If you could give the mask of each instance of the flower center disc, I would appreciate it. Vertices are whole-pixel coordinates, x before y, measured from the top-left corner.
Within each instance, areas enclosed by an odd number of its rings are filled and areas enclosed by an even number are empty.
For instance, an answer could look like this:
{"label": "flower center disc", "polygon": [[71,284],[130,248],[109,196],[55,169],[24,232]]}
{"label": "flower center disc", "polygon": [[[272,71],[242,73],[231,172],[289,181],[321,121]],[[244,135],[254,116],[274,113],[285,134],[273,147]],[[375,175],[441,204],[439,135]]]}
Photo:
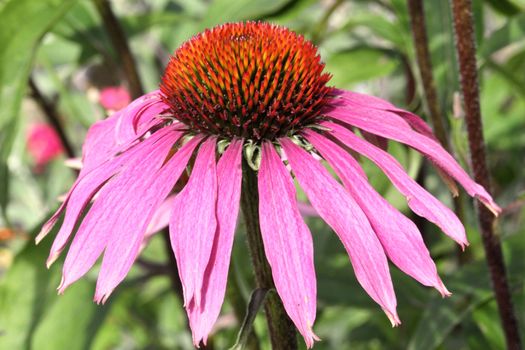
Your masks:
{"label": "flower center disc", "polygon": [[275,138],[291,134],[307,125],[314,123],[320,118],[320,109],[330,99],[332,88],[325,86],[331,76],[323,72],[324,66],[315,46],[301,36],[283,27],[265,23],[248,22],[226,24],[204,31],[185,43],[175,52],[167,66],[160,87],[164,99],[174,117],[188,126],[192,131],[210,133],[226,138],[242,137],[256,141]]}

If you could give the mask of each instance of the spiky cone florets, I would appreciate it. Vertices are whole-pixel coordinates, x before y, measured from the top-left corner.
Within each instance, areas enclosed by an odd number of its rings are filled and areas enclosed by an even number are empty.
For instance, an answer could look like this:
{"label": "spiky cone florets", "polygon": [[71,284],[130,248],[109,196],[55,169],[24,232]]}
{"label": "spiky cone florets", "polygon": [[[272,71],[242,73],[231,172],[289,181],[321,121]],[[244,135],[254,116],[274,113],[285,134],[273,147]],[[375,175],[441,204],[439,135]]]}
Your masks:
{"label": "spiky cone florets", "polygon": [[315,46],[303,37],[286,28],[266,23],[247,22],[224,24],[199,34],[181,46],[173,55],[165,71],[160,88],[173,116],[194,131],[217,135],[225,138],[242,137],[256,142],[265,139],[271,140],[291,134],[316,121],[321,117],[320,109],[331,99],[332,89],[326,85],[330,78],[329,74],[323,72],[324,66]]}

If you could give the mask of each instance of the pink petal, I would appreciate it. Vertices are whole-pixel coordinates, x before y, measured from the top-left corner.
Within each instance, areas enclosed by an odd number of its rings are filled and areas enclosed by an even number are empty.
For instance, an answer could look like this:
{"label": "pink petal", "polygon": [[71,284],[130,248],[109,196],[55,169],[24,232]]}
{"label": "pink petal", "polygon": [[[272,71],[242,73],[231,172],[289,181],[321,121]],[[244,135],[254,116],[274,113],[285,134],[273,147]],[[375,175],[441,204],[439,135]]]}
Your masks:
{"label": "pink petal", "polygon": [[[128,237],[133,234],[138,235],[141,229],[142,221],[147,219],[149,208],[142,207],[148,203],[142,201],[142,196],[145,188],[152,187],[153,175],[160,168],[172,146],[180,134],[162,130],[156,143],[144,143],[140,145],[140,153],[136,153],[136,157],[129,160],[130,164],[117,176],[110,181],[100,190],[96,199],[81,224],[68,252],[63,268],[62,282],[59,288],[59,292],[63,292],[65,288],[82,276],[91,268],[109,242],[115,239],[125,241],[126,245],[131,244]],[[117,273],[119,265],[126,256],[120,255],[114,259],[113,270]],[[99,280],[105,275],[101,269]],[[69,201],[74,204],[73,198]],[[109,253],[107,251],[105,260]]]}
{"label": "pink petal", "polygon": [[[140,251],[140,246],[144,239],[144,235],[153,215],[172,190],[184,170],[194,150],[201,141],[201,137],[197,136],[183,146],[162,166],[171,149],[163,150],[161,157],[145,162],[146,167],[142,168],[138,165],[128,173],[121,175],[122,180],[121,195],[115,201],[114,205],[110,207],[112,212],[111,221],[112,230],[107,240],[107,245],[96,286],[95,301],[104,303],[115,287],[124,279]],[[159,152],[162,145],[158,145],[155,149],[151,150],[152,154]],[[133,188],[131,194],[129,188]]]}
{"label": "pink petal", "polygon": [[97,122],[90,127],[86,136],[83,146],[82,166],[83,172],[87,172],[93,169],[97,166],[115,155],[118,148],[114,136],[114,131],[120,115],[118,114]]}
{"label": "pink petal", "polygon": [[94,124],[88,131],[83,147],[83,171],[89,171],[106,160],[114,156],[124,148],[132,143],[145,133],[154,123],[160,122],[158,115],[169,107],[161,100],[158,89],[133,101],[130,105],[109,117]]}
{"label": "pink petal", "polygon": [[[158,90],[141,97],[132,102],[128,107],[109,118],[95,123],[89,130],[83,145],[83,166],[79,177],[66,197],[70,197],[72,192],[81,178],[107,161],[113,158],[119,153],[127,149],[148,130],[157,118],[158,113],[166,109],[166,105],[162,102]],[[122,159],[112,164],[109,169],[99,169],[104,175],[97,173],[93,174],[89,177],[90,181],[95,181],[96,187],[86,193],[94,192],[105,181],[114,174],[116,167],[123,165]],[[45,224],[36,239],[37,243],[46,236],[55,224],[68,203],[67,198],[54,215]],[[78,215],[73,215],[75,222]],[[79,213],[84,206],[82,203]],[[68,234],[64,242],[68,240]],[[92,194],[87,197],[91,198]]]}
{"label": "pink petal", "polygon": [[386,110],[397,110],[396,106],[389,102],[385,100],[378,97],[346,90],[336,89],[335,94],[351,104],[369,108],[374,108]]}
{"label": "pink petal", "polygon": [[180,133],[170,128],[165,128],[157,132],[143,142],[128,150],[118,157],[107,161],[91,171],[84,171],[75,182],[69,192],[64,202],[53,216],[44,226],[41,232],[37,237],[37,242],[44,238],[56,222],[65,208],[66,212],[64,220],[51,249],[47,264],[49,266],[56,260],[66,244],[79,217],[92,198],[109,179],[121,171],[126,168],[134,167],[134,164],[147,155],[152,147],[156,147],[156,144],[168,136],[172,138],[173,143],[179,138]]}
{"label": "pink petal", "polygon": [[239,208],[239,203],[241,190],[242,172],[241,164],[243,139],[234,139],[221,157],[217,165],[217,185],[218,189],[217,202],[217,228],[209,261],[204,275],[202,301],[200,306],[190,303],[187,309],[193,336],[193,342],[197,347],[202,340],[206,345],[207,338],[219,315],[225,294],[231,254]]}
{"label": "pink petal", "polygon": [[209,261],[213,245],[214,238],[217,226],[216,214],[217,192],[217,180],[215,154],[216,138],[210,138],[204,142],[199,151],[189,180],[185,187],[177,196],[173,205],[169,227],[172,246],[177,262],[179,273],[183,288],[184,302],[187,307],[192,301],[197,308],[201,306],[202,288],[205,271]]}
{"label": "pink petal", "polygon": [[[416,131],[434,140],[439,143],[439,141],[428,124],[420,117],[413,113],[396,107],[389,102],[376,97],[344,90],[337,90],[338,95],[349,103],[358,105],[365,108],[372,108],[396,113],[400,117],[412,128]],[[432,160],[433,165],[437,168],[438,174],[450,190],[454,196],[458,196],[458,189],[453,179],[449,177],[443,169]],[[366,140],[384,150],[386,151],[387,139],[372,134],[366,131],[361,130],[362,135]]]}
{"label": "pink petal", "polygon": [[347,152],[328,139],[314,132],[308,131],[305,134],[307,139],[322,155],[334,169],[351,195],[363,210],[371,224],[388,256],[400,269],[417,280],[424,285],[436,287],[444,297],[450,294],[444,286],[437,273],[437,269],[426,247],[419,231],[414,223],[398,211],[374,190],[367,180],[360,175],[361,168],[356,160]]}
{"label": "pink petal", "polygon": [[406,121],[396,114],[388,111],[363,107],[356,105],[344,104],[340,104],[329,111],[329,116],[374,134],[404,143],[416,149],[425,155],[434,162],[449,175],[458,181],[472,197],[476,197],[497,215],[501,210],[483,187],[471,180],[469,176],[446,150],[437,142],[433,139],[414,131]]}
{"label": "pink petal", "polygon": [[372,298],[381,306],[394,326],[400,323],[396,310],[396,299],[390,275],[386,256],[380,243],[362,210],[352,197],[333,179],[329,173],[319,162],[314,160],[308,153],[288,139],[282,138],[280,142],[286,154],[299,183],[304,190],[310,201],[321,217],[332,227],[343,243],[350,257],[358,281]]}
{"label": "pink petal", "polygon": [[271,143],[265,142],[262,146],[262,158],[258,176],[259,194],[259,211],[260,225],[266,256],[271,267],[273,279],[278,293],[288,314],[304,338],[308,348],[312,347],[315,340],[319,340],[312,330],[312,326],[315,320],[316,306],[316,280],[313,257],[313,244],[311,234],[302,218],[297,205],[296,193],[293,181]]}
{"label": "pink petal", "polygon": [[360,138],[344,127],[334,123],[323,123],[324,126],[332,130],[333,135],[348,147],[372,160],[377,166],[381,168],[397,189],[407,198],[407,202],[411,209],[417,214],[424,217],[438,226],[446,234],[463,246],[468,244],[465,229],[454,213],[411,178],[408,175],[403,168],[394,157]]}
{"label": "pink petal", "polygon": [[399,108],[387,101],[374,96],[343,90],[337,90],[336,94],[340,96],[347,101],[353,104],[356,104],[366,108],[373,108],[381,110],[385,110],[396,113],[401,117],[415,130],[426,136],[437,140],[430,126],[421,118],[412,112],[405,110]]}

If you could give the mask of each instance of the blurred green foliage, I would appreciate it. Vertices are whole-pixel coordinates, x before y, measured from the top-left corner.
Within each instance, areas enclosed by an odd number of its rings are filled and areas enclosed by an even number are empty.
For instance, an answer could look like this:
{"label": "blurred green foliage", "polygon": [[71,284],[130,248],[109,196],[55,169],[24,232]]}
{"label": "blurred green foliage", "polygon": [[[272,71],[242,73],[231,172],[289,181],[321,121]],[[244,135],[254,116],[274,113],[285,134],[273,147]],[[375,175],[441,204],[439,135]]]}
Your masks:
{"label": "blurred green foliage", "polygon": [[[32,240],[42,221],[57,207],[56,198],[67,190],[75,176],[61,158],[48,165],[44,172],[36,172],[25,143],[27,126],[44,118],[25,89],[30,74],[59,112],[68,137],[79,155],[87,127],[106,113],[93,97],[102,86],[124,84],[119,62],[91,1],[59,0],[1,0],[0,5],[0,202],[2,208],[0,252],[0,349],[192,349],[191,338],[187,330],[185,313],[166,276],[150,275],[138,264],[104,307],[91,303],[96,273],[91,273],[59,297],[54,290],[60,279],[60,261],[49,271],[44,268],[51,237],[38,247]],[[146,89],[155,89],[170,53],[194,34],[207,27],[228,21],[263,20],[285,25],[316,42],[335,86],[379,95],[426,117],[415,59],[405,0],[319,0],[194,0],[116,0],[112,3],[129,39]],[[316,218],[308,219],[314,236],[318,285],[318,317],[314,329],[323,340],[315,349],[503,349],[504,342],[470,200],[464,218],[471,244],[461,260],[458,248],[429,223],[424,226],[424,235],[446,285],[455,294],[444,300],[433,290],[426,289],[392,267],[402,325],[393,330],[378,306],[363,292],[356,281],[344,249],[326,225]],[[485,135],[497,203],[506,208],[498,224],[510,273],[510,281],[521,325],[525,325],[525,291],[523,284],[525,244],[524,167],[525,155],[525,3],[521,0],[474,0]],[[462,110],[455,97],[459,89],[448,1],[425,1],[429,40],[441,106],[446,115],[456,156],[468,168]],[[229,277],[241,288],[240,302],[246,305],[254,285],[240,225]],[[241,322],[234,317],[235,301],[228,300],[224,307],[219,329],[210,339],[210,348],[225,349],[234,345]],[[374,186],[397,207],[410,214],[405,201],[371,163],[362,160]],[[390,149],[415,178],[426,165],[417,154],[393,143]],[[155,236],[142,258],[161,265],[167,258],[160,235]],[[450,204],[450,196],[434,172],[428,170],[425,185],[441,199]],[[254,326],[263,348],[269,348],[264,319],[258,314]],[[411,91],[411,80],[416,81],[416,91]]]}

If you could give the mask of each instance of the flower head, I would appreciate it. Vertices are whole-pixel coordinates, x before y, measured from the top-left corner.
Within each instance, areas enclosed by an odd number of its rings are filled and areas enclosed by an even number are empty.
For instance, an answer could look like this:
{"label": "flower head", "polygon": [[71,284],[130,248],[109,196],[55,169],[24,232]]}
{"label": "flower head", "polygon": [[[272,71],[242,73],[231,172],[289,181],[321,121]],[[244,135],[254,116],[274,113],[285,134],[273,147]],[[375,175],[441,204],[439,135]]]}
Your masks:
{"label": "flower head", "polygon": [[331,77],[322,71],[324,67],[315,47],[308,41],[285,28],[264,23],[247,22],[225,25],[203,32],[184,44],[177,50],[167,66],[160,89],[163,94],[163,99],[170,107],[169,111],[180,121],[194,130],[227,138],[239,137],[257,141],[264,139],[271,140],[284,136],[317,121],[321,115],[320,108],[327,103],[332,89],[325,85]]}
{"label": "flower head", "polygon": [[35,163],[37,171],[42,170],[50,161],[63,153],[63,147],[59,137],[54,129],[47,124],[43,123],[30,125],[27,136],[27,148]]}
{"label": "flower head", "polygon": [[[300,213],[294,182],[294,177],[305,192],[313,208],[337,234],[347,251],[359,283],[382,308],[394,326],[400,322],[396,310],[396,299],[388,266],[388,260],[424,285],[434,287],[444,296],[449,294],[438,275],[436,268],[416,226],[375,191],[350,150],[369,158],[382,170],[405,197],[412,210],[435,224],[462,246],[468,244],[464,228],[453,212],[408,176],[402,167],[385,149],[386,140],[395,140],[418,150],[435,164],[439,170],[454,179],[496,213],[500,210],[487,192],[472,180],[451,156],[436,141],[429,127],[417,116],[378,98],[328,87],[328,77],[314,45],[285,28],[265,23],[248,22],[221,25],[197,35],[175,52],[162,79],[160,90],[149,93],[90,129],[84,144],[82,171],[61,207],[44,227],[38,239],[42,239],[65,211],[64,220],[52,248],[48,263],[52,263],[64,248],[77,222],[81,221],[65,260],[60,292],[85,274],[103,253],[95,296],[95,301],[104,302],[126,275],[137,256],[151,226],[158,226],[159,210],[170,209],[169,229],[195,345],[206,339],[219,314],[224,297],[229,263],[238,213],[242,179],[241,162],[243,155],[258,173],[260,227],[265,250],[277,291],[288,314],[310,348],[317,338],[312,330],[316,309],[316,282],[311,234]],[[175,185],[188,165],[192,173],[180,192],[173,194]],[[325,168],[326,163],[333,168],[340,182]],[[91,206],[82,220],[80,215],[92,200]]]}

